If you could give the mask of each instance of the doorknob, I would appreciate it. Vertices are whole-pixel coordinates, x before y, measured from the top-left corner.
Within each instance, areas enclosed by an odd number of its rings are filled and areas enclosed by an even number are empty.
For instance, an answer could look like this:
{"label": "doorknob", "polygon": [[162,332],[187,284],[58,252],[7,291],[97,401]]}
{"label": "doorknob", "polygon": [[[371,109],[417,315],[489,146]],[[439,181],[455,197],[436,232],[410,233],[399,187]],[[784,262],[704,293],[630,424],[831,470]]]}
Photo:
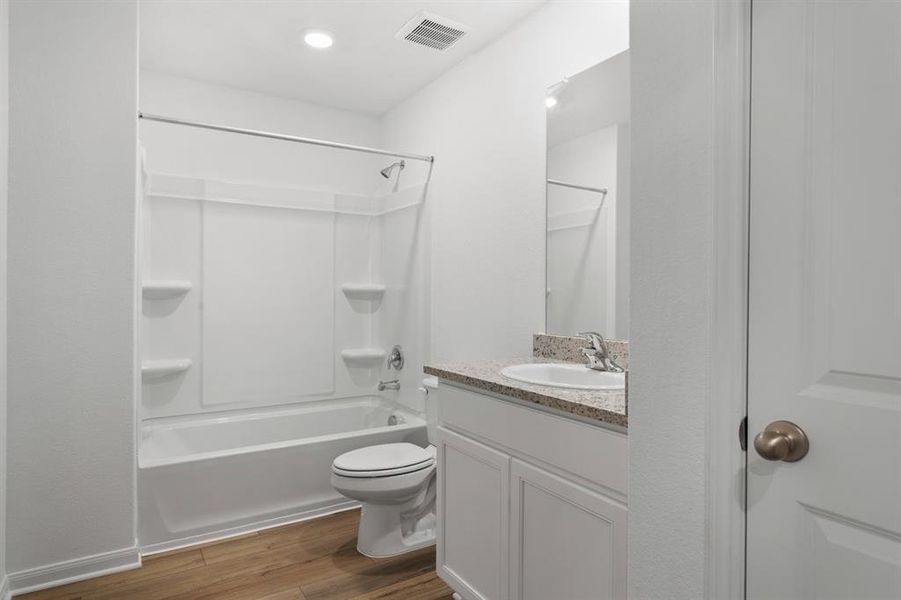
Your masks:
{"label": "doorknob", "polygon": [[795,462],[801,460],[809,451],[809,441],[804,431],[792,422],[779,420],[771,423],[760,433],[754,438],[754,446],[758,454],[763,458],[770,461],[776,461]]}

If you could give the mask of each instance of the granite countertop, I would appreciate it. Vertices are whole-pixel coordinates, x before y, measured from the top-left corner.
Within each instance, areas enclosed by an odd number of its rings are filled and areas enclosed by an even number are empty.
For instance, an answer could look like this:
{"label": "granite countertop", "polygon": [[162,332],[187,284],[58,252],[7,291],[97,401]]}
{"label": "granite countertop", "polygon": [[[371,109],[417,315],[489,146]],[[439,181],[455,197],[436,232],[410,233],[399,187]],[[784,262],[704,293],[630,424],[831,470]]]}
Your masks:
{"label": "granite countertop", "polygon": [[626,397],[625,390],[581,390],[528,384],[509,379],[500,374],[501,369],[507,366],[526,363],[567,362],[545,358],[535,358],[529,357],[516,359],[430,365],[425,366],[424,371],[429,374],[453,383],[458,383],[551,408],[578,416],[625,428],[628,424]]}

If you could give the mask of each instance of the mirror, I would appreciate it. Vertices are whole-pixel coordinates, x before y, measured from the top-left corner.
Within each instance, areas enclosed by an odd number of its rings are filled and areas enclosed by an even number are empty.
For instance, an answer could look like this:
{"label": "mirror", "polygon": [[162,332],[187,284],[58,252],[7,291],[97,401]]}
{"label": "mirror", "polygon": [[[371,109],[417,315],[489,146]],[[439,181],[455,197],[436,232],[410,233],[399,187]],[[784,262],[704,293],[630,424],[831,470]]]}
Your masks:
{"label": "mirror", "polygon": [[547,127],[546,332],[570,336],[585,331],[597,331],[607,338],[628,340],[629,258],[629,137],[630,103],[629,52],[625,51],[548,88],[546,97]]}

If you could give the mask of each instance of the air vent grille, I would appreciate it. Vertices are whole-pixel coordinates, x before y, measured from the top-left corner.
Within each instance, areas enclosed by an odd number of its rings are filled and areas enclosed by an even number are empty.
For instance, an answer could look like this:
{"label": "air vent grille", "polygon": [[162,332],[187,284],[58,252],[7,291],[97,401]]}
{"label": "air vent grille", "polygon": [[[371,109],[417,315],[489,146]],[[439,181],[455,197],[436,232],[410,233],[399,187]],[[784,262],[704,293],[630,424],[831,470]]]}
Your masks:
{"label": "air vent grille", "polygon": [[408,22],[394,37],[405,40],[415,44],[425,46],[442,52],[455,43],[469,31],[468,27],[464,25],[443,17],[426,12],[421,12]]}

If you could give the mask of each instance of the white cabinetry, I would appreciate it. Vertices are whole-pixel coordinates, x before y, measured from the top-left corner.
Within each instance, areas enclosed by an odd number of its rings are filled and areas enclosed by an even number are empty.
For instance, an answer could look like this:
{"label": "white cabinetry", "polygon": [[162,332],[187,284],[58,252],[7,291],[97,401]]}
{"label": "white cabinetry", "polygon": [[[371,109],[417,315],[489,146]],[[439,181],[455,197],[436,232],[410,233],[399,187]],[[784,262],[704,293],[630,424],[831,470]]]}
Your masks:
{"label": "white cabinetry", "polygon": [[508,597],[506,571],[508,545],[510,457],[479,443],[445,430],[440,430],[438,499],[442,533],[437,552],[443,575],[455,589],[466,592],[472,600],[500,600]]}
{"label": "white cabinetry", "polygon": [[627,518],[626,504],[628,448],[626,434],[442,382],[439,395],[438,462],[438,573],[466,600],[596,600],[626,598]]}
{"label": "white cabinetry", "polygon": [[524,600],[568,599],[579,600],[626,597],[626,531],[627,513],[625,507],[591,490],[514,458],[511,472],[510,565],[511,597]]}

